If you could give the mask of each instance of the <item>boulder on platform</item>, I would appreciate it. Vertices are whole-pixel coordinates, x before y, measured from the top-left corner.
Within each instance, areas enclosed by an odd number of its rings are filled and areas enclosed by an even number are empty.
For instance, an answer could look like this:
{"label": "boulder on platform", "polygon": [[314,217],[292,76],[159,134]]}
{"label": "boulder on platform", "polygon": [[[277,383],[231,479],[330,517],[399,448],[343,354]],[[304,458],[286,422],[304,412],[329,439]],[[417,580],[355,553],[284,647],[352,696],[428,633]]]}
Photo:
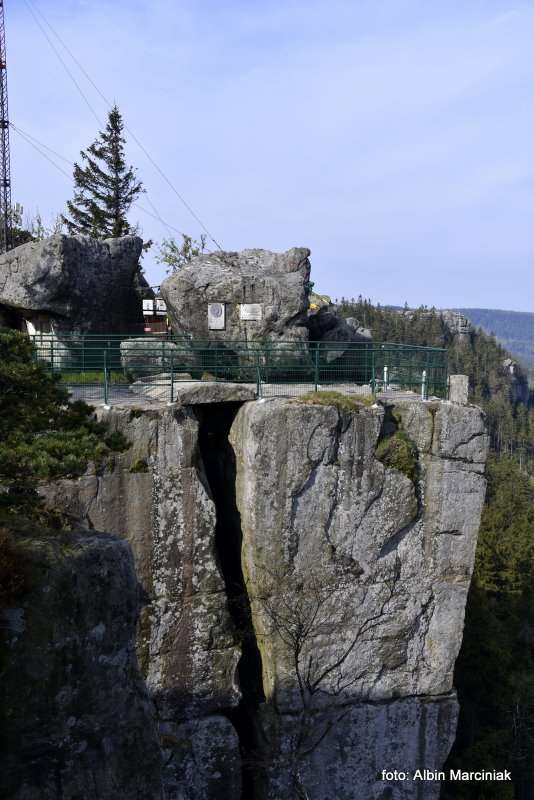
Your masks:
{"label": "boulder on platform", "polygon": [[135,280],[142,248],[142,239],[136,236],[128,236],[100,241],[86,236],[55,235],[41,241],[25,243],[0,257],[0,314],[15,327],[23,328],[26,321],[29,331],[45,324],[44,330],[51,333],[68,332],[126,332],[134,324],[141,326],[143,322],[141,298]]}

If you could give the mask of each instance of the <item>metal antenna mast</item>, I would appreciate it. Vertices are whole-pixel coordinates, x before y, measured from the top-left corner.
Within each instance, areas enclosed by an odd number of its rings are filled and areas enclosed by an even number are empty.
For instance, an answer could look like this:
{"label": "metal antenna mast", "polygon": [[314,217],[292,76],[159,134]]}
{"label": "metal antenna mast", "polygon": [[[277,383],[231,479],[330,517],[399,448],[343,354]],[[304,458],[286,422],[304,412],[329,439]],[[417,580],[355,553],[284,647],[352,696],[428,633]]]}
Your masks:
{"label": "metal antenna mast", "polygon": [[11,187],[10,164],[9,125],[8,104],[7,73],[5,35],[4,0],[0,0],[0,252],[5,252],[12,248],[11,221]]}

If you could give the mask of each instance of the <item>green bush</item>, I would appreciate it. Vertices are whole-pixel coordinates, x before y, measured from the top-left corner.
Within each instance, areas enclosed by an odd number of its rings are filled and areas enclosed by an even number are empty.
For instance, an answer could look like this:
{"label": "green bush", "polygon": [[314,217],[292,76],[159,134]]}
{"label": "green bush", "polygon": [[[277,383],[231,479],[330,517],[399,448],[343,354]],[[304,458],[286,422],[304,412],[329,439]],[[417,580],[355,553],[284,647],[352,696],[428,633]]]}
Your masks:
{"label": "green bush", "polygon": [[117,432],[109,434],[106,424],[95,420],[94,410],[81,401],[69,403],[67,394],[60,384],[58,377],[49,373],[45,366],[36,360],[33,347],[28,338],[15,331],[0,330],[0,486],[0,510],[17,512],[34,510],[38,507],[37,481],[63,477],[78,477],[85,471],[90,460],[100,464],[114,451],[123,451],[128,445],[123,435]]}
{"label": "green bush", "polygon": [[129,472],[134,474],[137,473],[148,473],[148,465],[146,459],[138,459],[130,466]]}
{"label": "green bush", "polygon": [[384,464],[384,466],[396,469],[406,475],[411,481],[415,482],[417,478],[418,456],[417,447],[409,437],[402,431],[397,431],[392,434],[385,437],[379,442],[376,451],[376,458]]}

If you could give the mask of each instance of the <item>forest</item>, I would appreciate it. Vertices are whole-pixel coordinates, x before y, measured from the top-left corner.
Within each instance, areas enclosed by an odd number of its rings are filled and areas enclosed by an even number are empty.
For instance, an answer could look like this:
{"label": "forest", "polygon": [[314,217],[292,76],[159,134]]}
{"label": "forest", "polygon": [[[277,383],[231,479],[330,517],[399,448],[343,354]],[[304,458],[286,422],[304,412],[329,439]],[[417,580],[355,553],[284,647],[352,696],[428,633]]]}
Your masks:
{"label": "forest", "polygon": [[470,319],[473,324],[482,328],[488,333],[493,333],[506,349],[521,359],[528,369],[534,372],[534,313],[491,309],[464,308],[458,310]]}

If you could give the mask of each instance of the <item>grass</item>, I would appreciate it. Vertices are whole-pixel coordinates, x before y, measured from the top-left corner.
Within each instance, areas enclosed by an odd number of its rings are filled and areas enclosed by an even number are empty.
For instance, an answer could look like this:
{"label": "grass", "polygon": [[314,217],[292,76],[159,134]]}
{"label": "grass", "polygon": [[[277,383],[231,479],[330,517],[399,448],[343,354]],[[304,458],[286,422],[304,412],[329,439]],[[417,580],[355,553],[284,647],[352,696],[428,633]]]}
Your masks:
{"label": "grass", "polygon": [[351,396],[335,391],[313,391],[295,399],[296,402],[311,405],[333,406],[340,410],[358,412],[364,407],[371,407],[375,402],[375,397],[371,395],[365,395]]}
{"label": "grass", "polygon": [[[104,384],[104,371],[86,371],[84,372],[61,372],[61,382],[71,384],[89,384],[93,383]],[[111,384],[128,384],[131,382],[128,376],[123,372],[119,370],[113,370],[108,373],[108,379]]]}

